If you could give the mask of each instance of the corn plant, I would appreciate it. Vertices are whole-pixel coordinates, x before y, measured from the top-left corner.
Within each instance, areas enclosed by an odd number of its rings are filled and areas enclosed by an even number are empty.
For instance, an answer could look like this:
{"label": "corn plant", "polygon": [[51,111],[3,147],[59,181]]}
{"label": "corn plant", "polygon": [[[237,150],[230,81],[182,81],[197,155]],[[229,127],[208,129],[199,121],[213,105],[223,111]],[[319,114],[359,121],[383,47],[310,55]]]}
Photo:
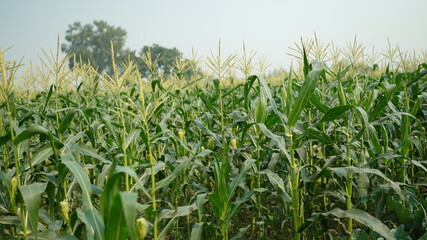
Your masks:
{"label": "corn plant", "polygon": [[343,48],[332,43],[323,43],[314,34],[314,40],[303,39],[290,50],[299,63],[288,70],[283,69],[271,75],[267,72],[269,65],[263,57],[255,64],[255,54],[243,48],[243,53],[224,58],[220,42],[216,53],[212,52],[204,65],[194,52],[189,61],[176,61],[173,77],[165,81],[156,66],[161,56],[151,56],[150,50],[142,57],[150,71],[149,79],[144,79],[133,61],[116,62],[112,45],[112,74],[100,73],[89,64],[77,64],[71,70],[64,64],[71,56],[59,59],[59,54],[46,51],[41,66],[31,65],[20,78],[17,74],[22,64],[6,59],[4,50],[0,52],[0,236],[6,239],[316,239],[426,239],[426,191],[427,67],[424,54],[408,53],[391,44],[381,53],[367,51],[355,38]]}

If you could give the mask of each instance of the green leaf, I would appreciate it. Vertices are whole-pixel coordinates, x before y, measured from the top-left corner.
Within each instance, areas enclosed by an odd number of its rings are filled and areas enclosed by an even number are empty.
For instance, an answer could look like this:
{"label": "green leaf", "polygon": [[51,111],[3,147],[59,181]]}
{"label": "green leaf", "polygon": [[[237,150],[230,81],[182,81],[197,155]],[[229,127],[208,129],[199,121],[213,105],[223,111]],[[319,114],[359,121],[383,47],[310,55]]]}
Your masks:
{"label": "green leaf", "polygon": [[50,99],[53,93],[53,83],[50,87],[48,94],[45,100],[45,103],[43,107],[43,112],[45,112],[46,108],[48,105]]}
{"label": "green leaf", "polygon": [[352,238],[355,240],[370,240],[370,239],[367,233],[364,231],[360,229],[355,229],[352,234]]}
{"label": "green leaf", "polygon": [[82,166],[77,162],[70,159],[69,158],[71,154],[72,153],[68,153],[68,154],[62,156],[63,161],[62,162],[72,173],[79,184],[80,187],[82,191],[82,201],[84,209],[88,209],[92,207],[91,198],[92,190],[89,178],[86,174],[86,173]]}
{"label": "green leaf", "polygon": [[427,168],[420,162],[415,160],[411,160],[411,161],[415,166],[419,167],[425,171],[427,174]]}
{"label": "green leaf", "polygon": [[4,145],[5,144],[10,141],[11,137],[10,133],[6,134],[5,136],[1,136],[0,139],[0,147]]}
{"label": "green leaf", "polygon": [[200,240],[202,239],[203,225],[205,223],[195,223],[193,226],[191,233],[191,240]]}
{"label": "green leaf", "polygon": [[34,167],[41,163],[45,160],[52,156],[54,153],[52,148],[50,145],[46,145],[39,149],[30,160],[25,162],[21,167],[21,172],[28,170],[30,167]]}
{"label": "green leaf", "polygon": [[333,215],[339,218],[350,218],[355,220],[361,223],[370,228],[388,240],[393,240],[394,238],[390,231],[390,229],[384,224],[379,220],[366,212],[358,209],[353,209],[347,210],[345,211],[338,208],[336,208],[326,213],[322,213],[323,216]]}
{"label": "green leaf", "polygon": [[92,208],[88,210],[83,212],[81,208],[77,208],[76,210],[78,218],[79,218],[81,222],[83,222],[86,226],[87,239],[92,240],[92,239],[101,240],[102,238],[102,234],[104,230],[104,224],[102,220],[102,217],[98,211],[94,208]]}
{"label": "green leaf", "polygon": [[175,209],[163,209],[158,216],[158,220],[174,218],[175,217],[179,217],[186,216],[190,214],[195,210],[197,209],[197,206],[194,202],[193,204],[184,206],[179,206]]}
{"label": "green leaf", "polygon": [[377,132],[375,128],[370,123],[368,126],[369,137],[375,149],[377,154],[379,154],[383,152],[383,149],[381,144],[377,136]]}
{"label": "green leaf", "polygon": [[343,177],[347,177],[349,173],[350,174],[353,174],[368,173],[376,175],[382,178],[387,181],[390,185],[401,198],[402,199],[404,199],[404,195],[399,185],[384,175],[383,173],[376,169],[364,168],[360,168],[352,166],[347,166],[349,167],[339,167],[331,168],[329,169],[338,175]]}
{"label": "green leaf", "polygon": [[123,211],[127,227],[130,239],[135,239],[136,236],[135,225],[137,211],[136,207],[137,203],[137,197],[138,197],[136,193],[132,193],[120,192],[121,203],[122,207],[122,211]]}
{"label": "green leaf", "polygon": [[204,150],[196,155],[196,157],[202,157],[202,158],[210,155],[213,151],[209,149],[204,149]]}
{"label": "green leaf", "polygon": [[0,224],[9,225],[17,225],[21,223],[21,219],[19,217],[15,216],[0,216]]}
{"label": "green leaf", "polygon": [[412,240],[412,239],[409,234],[404,230],[405,226],[405,225],[401,224],[403,225],[398,225],[400,226],[391,230],[392,235],[393,233],[394,239],[403,240]]}
{"label": "green leaf", "polygon": [[102,163],[109,164],[112,162],[108,160],[107,160],[103,157],[98,154],[96,150],[92,148],[92,147],[80,142],[78,145],[78,150],[80,154],[91,157],[98,160],[102,162]]}
{"label": "green leaf", "polygon": [[127,149],[132,141],[136,139],[140,135],[141,131],[140,129],[135,129],[131,131],[127,136],[124,143],[123,149]]}
{"label": "green leaf", "polygon": [[11,114],[14,119],[16,115],[16,111],[15,96],[13,90],[7,97],[7,102],[6,102],[8,110]]}
{"label": "green leaf", "polygon": [[[426,232],[418,239],[421,240],[427,240],[427,232]],[[427,73],[427,70],[426,71]]]}
{"label": "green leaf", "polygon": [[199,128],[204,132],[210,135],[214,141],[215,143],[218,147],[222,147],[221,141],[219,137],[214,133],[206,127],[203,124],[200,120],[196,119],[194,121]]}
{"label": "green leaf", "polygon": [[37,237],[31,237],[35,235],[33,234],[31,234],[28,239],[31,240],[53,240],[51,239],[60,240],[78,240],[76,237],[68,233],[63,232],[58,235],[50,230],[48,230],[38,234]]}
{"label": "green leaf", "polygon": [[204,215],[203,216],[204,208],[203,206],[207,201],[206,197],[207,193],[202,193],[204,194],[198,194],[196,200],[196,205],[197,207],[199,220],[201,220],[202,219]]}
{"label": "green leaf", "polygon": [[347,96],[346,96],[344,91],[343,89],[342,82],[340,78],[338,78],[338,95],[339,103],[342,105],[346,105],[347,103]]}
{"label": "green leaf", "polygon": [[158,190],[166,186],[179,176],[179,175],[186,166],[190,163],[191,159],[186,159],[178,164],[172,172],[168,176],[161,180],[156,183],[156,190]]}
{"label": "green leaf", "polygon": [[263,133],[269,138],[273,140],[277,143],[277,145],[282,152],[287,158],[288,160],[291,159],[287,149],[286,148],[286,144],[284,139],[283,138],[283,137],[273,134],[263,123],[259,123],[258,125]]}
{"label": "green leaf", "polygon": [[199,93],[199,97],[206,106],[208,110],[209,110],[213,113],[217,113],[219,112],[217,108],[215,107],[214,106],[203,93]]}
{"label": "green leaf", "polygon": [[400,223],[406,226],[411,229],[422,229],[423,215],[424,217],[423,211],[421,208],[417,208],[409,205],[411,204],[407,200],[405,204],[401,203],[400,199],[397,198],[397,196],[387,196],[387,205],[392,207],[392,208],[398,219]]}
{"label": "green leaf", "polygon": [[21,133],[17,135],[13,142],[16,145],[28,139],[37,134],[47,134],[48,132],[48,130],[42,126],[34,124],[32,125],[21,132]]}
{"label": "green leaf", "polygon": [[308,137],[312,139],[315,139],[319,141],[324,144],[332,144],[334,143],[332,139],[326,134],[314,128],[310,127],[309,127],[306,132]]}
{"label": "green leaf", "polygon": [[240,169],[240,173],[235,177],[232,180],[229,186],[229,189],[228,202],[231,202],[235,192],[239,184],[245,179],[246,173],[250,167],[252,167],[255,162],[256,161],[252,159],[248,159],[242,164],[244,164],[242,168]]}
{"label": "green leaf", "polygon": [[108,179],[105,185],[104,184],[104,189],[101,195],[100,203],[99,204],[101,212],[103,216],[104,220],[105,223],[108,224],[108,221],[111,214],[109,213],[113,210],[113,203],[115,199],[115,197],[118,193],[119,192],[119,188],[123,174],[124,173],[116,173]]}
{"label": "green leaf", "polygon": [[58,129],[59,134],[60,133],[64,133],[68,128],[73,118],[75,113],[81,111],[78,109],[71,109],[67,114],[61,121],[61,123]]}
{"label": "green leaf", "polygon": [[276,102],[273,97],[271,93],[271,91],[266,80],[261,76],[257,76],[261,85],[262,86],[267,97],[268,98],[273,109],[273,110],[279,118],[284,125],[286,118],[278,109]]}
{"label": "green leaf", "polygon": [[394,95],[396,88],[396,84],[388,84],[390,85],[386,85],[386,87],[385,94],[380,98],[375,106],[372,110],[369,115],[369,121],[372,121],[376,119],[376,118],[382,111],[387,105],[387,104],[389,101]]}
{"label": "green leaf", "polygon": [[250,225],[248,226],[243,228],[239,228],[235,236],[234,236],[229,240],[236,240],[241,239],[244,235],[245,237],[245,235],[248,230],[252,225]]}
{"label": "green leaf", "polygon": [[254,192],[254,190],[249,190],[251,191],[246,191],[241,198],[239,198],[235,201],[232,203],[232,207],[230,211],[228,213],[225,219],[225,220],[227,223],[227,228],[229,227],[232,221],[232,218],[237,214],[240,209],[241,204],[249,200],[253,194]]}
{"label": "green leaf", "polygon": [[426,75],[427,75],[427,70],[425,70],[423,71],[413,78],[412,77],[411,81],[406,85],[409,86],[415,83],[420,79]]}
{"label": "green leaf", "polygon": [[254,75],[248,77],[244,85],[244,103],[245,109],[249,110],[249,106],[250,98],[249,93],[252,88],[252,87],[254,83],[257,79],[258,78]]}
{"label": "green leaf", "polygon": [[291,198],[287,192],[286,193],[285,185],[283,180],[280,176],[268,169],[264,169],[266,170],[261,171],[261,173],[265,173],[267,176],[270,182],[273,186],[276,190],[277,189],[280,195],[285,202],[291,202]]}
{"label": "green leaf", "polygon": [[55,232],[49,231],[45,231],[37,234],[29,234],[31,235],[27,238],[30,240],[34,240],[32,239],[39,240],[46,240],[57,239],[57,234]]}
{"label": "green leaf", "polygon": [[355,108],[358,112],[362,118],[363,122],[365,127],[369,125],[369,120],[368,115],[364,109],[360,107],[355,107]]}
{"label": "green leaf", "polygon": [[137,194],[135,193],[116,192],[113,197],[110,208],[108,212],[109,212],[107,217],[103,216],[106,221],[106,231],[104,237],[107,240],[124,240],[130,238],[135,240],[135,226],[136,214]]}
{"label": "green leaf", "polygon": [[312,64],[309,63],[308,57],[305,46],[303,44],[303,72],[305,78],[313,68],[312,65]]}
{"label": "green leaf", "polygon": [[322,122],[334,121],[334,120],[338,118],[347,111],[353,108],[353,106],[351,105],[341,105],[343,106],[339,106],[329,109],[322,118],[321,121]]}
{"label": "green leaf", "polygon": [[58,235],[57,235],[55,239],[58,240],[77,240],[77,238],[72,235],[71,235],[68,233],[63,232],[61,233]]}
{"label": "green leaf", "polygon": [[309,101],[316,87],[317,83],[320,78],[321,74],[323,70],[313,70],[308,73],[308,74],[300,90],[297,98],[294,103],[292,107],[292,109],[288,117],[288,125],[291,127],[295,126],[295,125],[298,120],[300,116],[302,111],[305,107]]}
{"label": "green leaf", "polygon": [[317,94],[313,94],[311,97],[310,102],[312,104],[321,112],[324,113],[324,114],[330,110],[330,108],[324,104],[320,102],[319,98],[315,95]]}
{"label": "green leaf", "polygon": [[26,211],[27,209],[30,225],[31,227],[33,232],[37,235],[38,229],[38,217],[39,219],[38,211],[40,207],[41,201],[41,194],[45,191],[47,184],[45,183],[34,183],[32,184],[26,185],[22,185],[18,187],[21,193],[23,199],[25,203]]}
{"label": "green leaf", "polygon": [[158,236],[158,239],[161,240],[165,240],[167,236],[167,234],[171,232],[172,231],[174,227],[174,223],[178,220],[178,217],[174,217],[170,219],[167,225],[166,225]]}
{"label": "green leaf", "polygon": [[116,171],[119,172],[127,174],[134,179],[135,183],[133,187],[132,187],[130,191],[133,191],[133,189],[138,190],[142,190],[146,197],[151,200],[151,193],[150,195],[144,186],[144,184],[133,169],[130,168],[125,166],[117,166]]}
{"label": "green leaf", "polygon": [[95,233],[95,239],[102,239],[102,234],[104,230],[104,225],[101,218],[99,213],[93,206],[91,200],[92,189],[89,178],[83,168],[74,158],[70,151],[67,151],[62,157],[62,162],[71,172],[78,183],[82,191],[83,213],[87,220],[90,225],[87,227],[91,227]]}
{"label": "green leaf", "polygon": [[[195,203],[190,205],[177,207],[177,210],[170,210],[166,209],[162,211],[159,215],[159,219],[164,218],[171,218],[160,234],[159,233],[158,239],[166,239],[167,235],[172,231],[174,227],[174,223],[178,220],[179,217],[184,216],[188,216],[197,208]],[[168,213],[163,213],[166,211]]]}

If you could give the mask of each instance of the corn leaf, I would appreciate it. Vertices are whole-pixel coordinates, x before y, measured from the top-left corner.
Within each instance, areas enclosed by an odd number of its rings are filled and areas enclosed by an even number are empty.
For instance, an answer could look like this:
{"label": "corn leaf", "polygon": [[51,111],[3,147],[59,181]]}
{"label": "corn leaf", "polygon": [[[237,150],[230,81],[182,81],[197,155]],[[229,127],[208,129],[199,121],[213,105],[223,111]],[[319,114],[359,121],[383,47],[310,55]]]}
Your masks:
{"label": "corn leaf", "polygon": [[102,239],[102,234],[104,230],[104,225],[101,218],[99,213],[93,206],[91,200],[92,189],[89,178],[83,168],[74,158],[72,154],[68,151],[65,155],[62,156],[63,161],[62,162],[72,173],[79,184],[82,191],[83,214],[87,220],[90,225],[87,227],[91,227],[95,233],[95,239]]}
{"label": "corn leaf", "polygon": [[324,122],[333,121],[338,118],[347,111],[353,108],[353,106],[351,105],[342,105],[330,109],[326,112],[324,116],[322,117],[321,122]]}
{"label": "corn leaf", "polygon": [[203,225],[205,223],[199,223],[199,222],[194,224],[191,232],[191,236],[190,240],[200,240],[202,239]]}
{"label": "corn leaf", "polygon": [[382,178],[387,181],[390,185],[401,198],[402,199],[404,199],[404,195],[399,185],[384,175],[383,173],[376,169],[364,168],[360,168],[352,166],[347,166],[349,167],[339,167],[331,168],[329,169],[338,175],[343,177],[347,177],[349,173],[350,174],[353,174],[368,173],[376,175]]}
{"label": "corn leaf", "polygon": [[17,135],[13,142],[16,145],[22,142],[23,141],[30,139],[33,136],[37,134],[47,134],[48,132],[48,130],[42,126],[34,124],[32,125],[21,132],[21,133]]}
{"label": "corn leaf", "polygon": [[26,211],[27,209],[30,225],[33,231],[36,235],[37,237],[38,227],[38,221],[39,217],[38,212],[40,207],[41,201],[41,194],[45,191],[47,184],[45,183],[34,183],[26,185],[22,185],[18,187],[20,191],[22,197],[25,203]]}
{"label": "corn leaf", "polygon": [[73,120],[74,114],[80,111],[79,109],[71,109],[67,114],[61,121],[61,123],[58,129],[58,132],[63,133],[67,130],[72,120]]}
{"label": "corn leaf", "polygon": [[298,94],[298,96],[293,104],[292,109],[288,117],[288,125],[291,127],[295,126],[296,123],[300,117],[302,111],[306,106],[310,99],[317,85],[317,83],[320,78],[321,74],[324,70],[313,70],[308,73],[308,74]]}
{"label": "corn leaf", "polygon": [[321,214],[325,216],[332,215],[333,215],[339,218],[350,218],[355,220],[361,223],[370,228],[388,240],[393,240],[394,238],[390,231],[390,229],[384,224],[379,220],[366,212],[358,209],[342,210],[338,208],[336,208],[332,210]]}

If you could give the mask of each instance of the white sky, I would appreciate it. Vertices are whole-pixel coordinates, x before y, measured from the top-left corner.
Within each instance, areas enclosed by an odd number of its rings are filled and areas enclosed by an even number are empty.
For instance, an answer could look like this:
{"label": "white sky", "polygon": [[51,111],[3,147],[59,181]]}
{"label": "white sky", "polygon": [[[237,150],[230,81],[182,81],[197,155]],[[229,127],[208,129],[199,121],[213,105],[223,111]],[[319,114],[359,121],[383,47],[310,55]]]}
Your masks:
{"label": "white sky", "polygon": [[320,40],[326,42],[334,41],[336,45],[343,47],[357,35],[359,41],[370,51],[374,45],[378,51],[385,50],[388,37],[392,44],[400,44],[401,49],[409,52],[427,50],[427,0],[363,0],[359,1],[335,0],[306,0],[302,1],[274,0],[218,0],[214,1],[200,0],[126,0],[122,1],[104,0],[76,0],[70,1],[50,0],[3,0],[1,4],[0,23],[0,46],[3,50],[8,47],[13,46],[6,54],[7,58],[16,60],[25,56],[24,64],[30,59],[37,60],[42,54],[41,49],[50,50],[56,48],[57,34],[61,35],[62,43],[69,24],[79,20],[82,24],[91,23],[95,20],[103,20],[112,25],[124,28],[127,32],[127,45],[130,49],[139,51],[144,45],[156,43],[166,47],[176,47],[186,56],[190,56],[193,45],[200,56],[206,56],[217,49],[218,39],[221,39],[224,55],[241,51],[242,42],[245,41],[247,47],[266,57],[273,67],[289,67],[291,59],[288,55],[290,47],[301,38],[313,37],[315,31]]}

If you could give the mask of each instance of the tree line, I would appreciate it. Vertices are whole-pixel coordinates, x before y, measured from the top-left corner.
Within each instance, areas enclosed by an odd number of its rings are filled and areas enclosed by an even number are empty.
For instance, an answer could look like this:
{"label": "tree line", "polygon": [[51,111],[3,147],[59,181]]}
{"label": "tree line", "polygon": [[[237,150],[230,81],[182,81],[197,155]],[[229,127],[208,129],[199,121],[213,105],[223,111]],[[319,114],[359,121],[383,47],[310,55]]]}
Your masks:
{"label": "tree line", "polygon": [[68,26],[65,37],[66,43],[62,44],[61,51],[67,54],[69,53],[75,56],[69,59],[69,67],[72,69],[76,64],[85,63],[90,63],[100,73],[112,73],[111,42],[114,47],[115,62],[120,65],[122,63],[131,61],[137,65],[140,72],[143,77],[151,77],[152,71],[143,59],[143,57],[151,57],[157,71],[162,73],[166,77],[172,75],[175,61],[189,61],[183,59],[182,54],[177,48],[167,48],[157,44],[143,46],[139,52],[127,48],[125,44],[127,33],[123,28],[110,25],[104,21],[93,21],[93,23],[82,25],[79,21]]}

